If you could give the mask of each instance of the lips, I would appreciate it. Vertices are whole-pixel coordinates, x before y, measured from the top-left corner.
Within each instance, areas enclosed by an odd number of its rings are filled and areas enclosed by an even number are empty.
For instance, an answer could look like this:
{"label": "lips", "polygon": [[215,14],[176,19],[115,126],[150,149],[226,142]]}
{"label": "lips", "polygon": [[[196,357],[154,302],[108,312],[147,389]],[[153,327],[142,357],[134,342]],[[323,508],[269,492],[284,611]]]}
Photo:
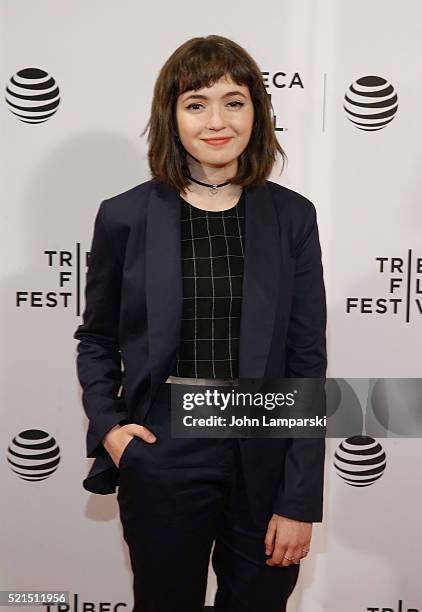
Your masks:
{"label": "lips", "polygon": [[221,145],[226,143],[230,141],[231,139],[231,137],[226,137],[228,138],[221,138],[215,139],[217,138],[209,139],[203,139],[204,142],[211,145]]}

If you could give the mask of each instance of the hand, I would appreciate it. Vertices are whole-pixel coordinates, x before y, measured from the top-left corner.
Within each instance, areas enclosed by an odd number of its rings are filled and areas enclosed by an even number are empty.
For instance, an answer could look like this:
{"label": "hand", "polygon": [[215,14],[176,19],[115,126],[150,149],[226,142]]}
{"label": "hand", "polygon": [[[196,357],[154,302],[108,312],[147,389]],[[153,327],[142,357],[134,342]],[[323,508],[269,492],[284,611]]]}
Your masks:
{"label": "hand", "polygon": [[[267,555],[272,555],[271,558],[266,560],[266,564],[270,566],[278,566],[285,567],[295,563],[300,563],[300,559],[306,556],[305,552],[309,550],[312,532],[312,523],[299,521],[279,515],[274,513],[268,525],[265,541],[265,549]],[[289,557],[291,561],[282,557]]]}
{"label": "hand", "polygon": [[118,425],[114,426],[105,436],[103,439],[103,444],[116,466],[119,467],[121,457],[126,447],[133,438],[134,436],[138,436],[148,443],[153,443],[156,441],[156,437],[150,430],[143,426],[132,423],[122,426]]}

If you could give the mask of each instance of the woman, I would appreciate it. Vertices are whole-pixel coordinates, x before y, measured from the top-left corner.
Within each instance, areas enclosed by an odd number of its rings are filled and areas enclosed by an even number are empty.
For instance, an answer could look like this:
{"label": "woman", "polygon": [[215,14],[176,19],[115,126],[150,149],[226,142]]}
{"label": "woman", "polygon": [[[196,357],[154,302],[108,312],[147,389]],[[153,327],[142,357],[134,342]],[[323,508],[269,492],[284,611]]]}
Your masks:
{"label": "woman", "polygon": [[275,136],[271,107],[258,65],[242,47],[222,36],[189,39],[175,51],[162,68],[156,82],[149,126],[149,161],[152,179],[102,203],[97,214],[87,276],[83,321],[74,336],[78,341],[78,370],[89,427],[87,435],[87,456],[96,458],[84,485],[88,491],[104,494],[114,492],[117,484],[120,515],[134,573],[134,611],[201,611],[204,602],[210,553],[218,584],[215,611],[282,611],[296,583],[300,562],[309,552],[313,522],[322,522],[325,439],[172,439],[170,425],[171,390],[176,384],[235,385],[239,380],[284,377],[326,377],[326,311],[322,264],[314,204],[298,193],[267,180],[278,154],[285,155]]}

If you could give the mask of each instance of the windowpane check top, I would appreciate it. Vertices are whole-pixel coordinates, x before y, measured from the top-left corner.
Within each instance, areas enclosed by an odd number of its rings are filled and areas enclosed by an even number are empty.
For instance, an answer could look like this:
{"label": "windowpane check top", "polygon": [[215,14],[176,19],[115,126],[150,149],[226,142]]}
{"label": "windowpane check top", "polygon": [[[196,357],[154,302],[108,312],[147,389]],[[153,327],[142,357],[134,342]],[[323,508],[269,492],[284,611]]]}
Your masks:
{"label": "windowpane check top", "polygon": [[199,378],[238,378],[238,362],[244,255],[245,200],[243,191],[235,207],[222,211],[207,211],[196,208],[181,197],[181,248],[183,283],[183,308],[181,326],[181,336],[176,365],[172,375],[177,376]]}

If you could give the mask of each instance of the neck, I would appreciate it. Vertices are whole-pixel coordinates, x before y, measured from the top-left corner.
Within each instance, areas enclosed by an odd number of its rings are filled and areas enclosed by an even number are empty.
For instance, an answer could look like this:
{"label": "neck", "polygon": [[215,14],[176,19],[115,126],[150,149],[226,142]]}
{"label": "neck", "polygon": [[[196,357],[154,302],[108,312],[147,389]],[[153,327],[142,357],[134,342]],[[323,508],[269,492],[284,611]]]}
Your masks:
{"label": "neck", "polygon": [[[194,178],[202,182],[209,184],[220,184],[226,182],[237,173],[237,159],[233,160],[227,164],[219,166],[200,163],[189,155],[188,160],[188,164],[189,174]],[[203,190],[208,188],[206,188],[191,182],[189,187],[192,187],[196,186]],[[221,189],[225,190],[232,186],[228,185]]]}

